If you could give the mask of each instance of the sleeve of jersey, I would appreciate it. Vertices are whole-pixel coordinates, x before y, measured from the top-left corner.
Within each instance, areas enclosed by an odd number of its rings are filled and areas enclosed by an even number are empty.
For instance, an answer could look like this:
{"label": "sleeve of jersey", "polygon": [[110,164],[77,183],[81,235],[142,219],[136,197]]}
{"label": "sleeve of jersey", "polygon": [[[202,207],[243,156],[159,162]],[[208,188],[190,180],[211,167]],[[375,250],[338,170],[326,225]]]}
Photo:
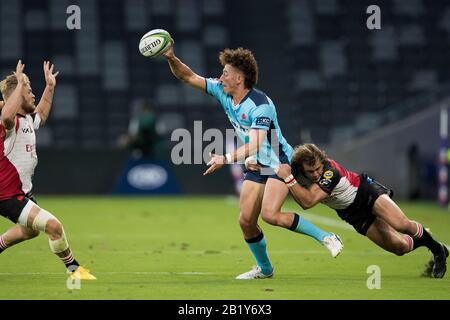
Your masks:
{"label": "sleeve of jersey", "polygon": [[209,78],[205,78],[206,89],[206,93],[214,97],[220,102],[223,103],[226,98],[226,94],[223,89],[223,86],[218,79]]}
{"label": "sleeve of jersey", "polygon": [[318,182],[319,187],[324,191],[329,194],[331,194],[334,189],[340,181],[340,177],[339,173],[336,169],[332,168],[326,168],[319,181]]}
{"label": "sleeve of jersey", "polygon": [[40,115],[37,113],[32,113],[31,116],[33,120],[33,126],[35,130],[39,129],[41,121]]}
{"label": "sleeve of jersey", "polygon": [[271,126],[272,122],[274,118],[274,114],[269,105],[259,105],[252,113],[252,123],[251,128],[254,129],[258,129],[269,130]]}
{"label": "sleeve of jersey", "polygon": [[4,129],[6,133],[5,139],[6,138],[8,138],[18,130],[17,128],[18,124],[18,118],[16,117],[14,122],[14,126],[10,129],[6,129],[2,126]]}

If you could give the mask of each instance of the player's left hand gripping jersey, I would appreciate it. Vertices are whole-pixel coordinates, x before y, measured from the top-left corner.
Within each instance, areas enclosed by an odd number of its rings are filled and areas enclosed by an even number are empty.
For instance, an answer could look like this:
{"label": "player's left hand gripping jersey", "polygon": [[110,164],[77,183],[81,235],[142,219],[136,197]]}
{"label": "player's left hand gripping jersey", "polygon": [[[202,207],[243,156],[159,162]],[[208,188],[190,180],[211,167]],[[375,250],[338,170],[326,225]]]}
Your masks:
{"label": "player's left hand gripping jersey", "polygon": [[262,92],[254,88],[250,90],[246,97],[243,98],[239,105],[233,106],[232,97],[224,92],[222,84],[216,79],[206,79],[206,92],[217,99],[220,103],[234,128],[237,134],[244,144],[249,142],[249,133],[251,129],[260,129],[268,131],[267,136],[257,154],[257,161],[264,166],[275,168],[281,163],[290,163],[292,157],[293,149],[282,135],[278,122],[275,107],[271,99]]}
{"label": "player's left hand gripping jersey", "polygon": [[[24,115],[17,114],[14,127],[10,130],[6,130],[2,125],[2,132],[4,132],[4,139],[2,134],[3,155],[1,156],[7,158],[1,161],[8,161],[10,164],[2,162],[1,169],[2,171],[4,166],[9,171],[16,171],[19,177],[19,186],[25,194],[31,191],[32,187],[32,179],[38,160],[36,150],[36,141],[35,130],[39,129],[41,119],[38,113]],[[10,176],[14,176],[14,172],[10,172]]]}
{"label": "player's left hand gripping jersey", "polygon": [[[346,169],[333,160],[331,159],[327,159],[324,164],[322,175],[317,183],[321,189],[329,195],[329,196],[320,202],[336,210],[341,210],[346,208],[352,204],[355,199],[360,183],[360,178],[358,174]],[[300,174],[300,175],[296,177],[298,182],[303,186],[309,188],[312,183],[304,176]]]}

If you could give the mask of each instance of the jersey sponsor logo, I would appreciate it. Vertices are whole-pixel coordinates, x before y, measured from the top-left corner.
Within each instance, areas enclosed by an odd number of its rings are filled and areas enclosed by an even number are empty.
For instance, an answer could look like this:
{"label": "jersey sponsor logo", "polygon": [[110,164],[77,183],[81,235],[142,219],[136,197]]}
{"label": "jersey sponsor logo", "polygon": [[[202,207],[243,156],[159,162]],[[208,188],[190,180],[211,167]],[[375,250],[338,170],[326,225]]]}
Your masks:
{"label": "jersey sponsor logo", "polygon": [[319,181],[319,185],[325,187],[329,185],[330,185],[331,181],[331,180],[326,179],[322,179]]}
{"label": "jersey sponsor logo", "polygon": [[269,119],[271,118],[265,117],[258,117],[256,120],[256,125],[258,125],[270,127],[271,120]]}
{"label": "jersey sponsor logo", "polygon": [[330,170],[326,170],[328,171],[325,171],[323,175],[325,179],[331,180],[333,176],[333,172]]}
{"label": "jersey sponsor logo", "polygon": [[33,133],[33,130],[30,128],[22,128],[22,133]]}

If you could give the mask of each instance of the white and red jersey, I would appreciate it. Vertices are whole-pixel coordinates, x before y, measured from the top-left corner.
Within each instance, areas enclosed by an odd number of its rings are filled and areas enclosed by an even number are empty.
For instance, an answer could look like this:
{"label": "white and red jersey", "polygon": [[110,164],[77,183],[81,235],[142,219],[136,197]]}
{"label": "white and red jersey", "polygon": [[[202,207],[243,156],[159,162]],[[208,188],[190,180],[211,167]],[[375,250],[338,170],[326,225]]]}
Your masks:
{"label": "white and red jersey", "polygon": [[[357,173],[347,170],[332,159],[327,159],[324,164],[322,175],[317,183],[323,191],[330,195],[320,202],[336,210],[341,210],[347,208],[354,202],[360,183],[360,177]],[[305,183],[306,179],[302,177],[304,179],[299,179],[300,184],[309,185],[312,183]]]}
{"label": "white and red jersey", "polygon": [[32,188],[32,178],[38,161],[36,150],[36,139],[35,132],[39,127],[41,121],[40,116],[36,113],[24,115],[17,114],[14,126],[11,130],[6,130],[0,123],[0,147],[1,151],[0,158],[0,200],[8,199],[15,195],[30,192]]}

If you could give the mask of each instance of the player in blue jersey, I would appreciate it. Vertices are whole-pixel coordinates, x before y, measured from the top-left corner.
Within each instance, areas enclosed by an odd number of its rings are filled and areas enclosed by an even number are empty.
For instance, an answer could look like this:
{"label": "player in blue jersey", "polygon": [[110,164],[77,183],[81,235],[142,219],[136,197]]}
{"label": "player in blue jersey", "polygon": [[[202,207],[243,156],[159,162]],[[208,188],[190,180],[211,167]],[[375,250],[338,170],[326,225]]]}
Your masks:
{"label": "player in blue jersey", "polygon": [[257,264],[253,269],[238,276],[237,279],[248,279],[267,278],[273,276],[273,267],[266,252],[266,241],[262,231],[257,222],[260,214],[265,222],[311,236],[330,250],[332,256],[336,257],[341,251],[343,247],[342,243],[336,235],[322,230],[294,212],[281,212],[281,208],[289,191],[283,180],[277,177],[274,170],[281,163],[289,163],[291,159],[293,150],[282,135],[278,122],[275,106],[269,97],[262,92],[254,88],[258,79],[258,68],[257,63],[251,51],[242,48],[234,49],[226,49],[220,53],[219,59],[223,67],[223,72],[219,79],[207,79],[196,74],[175,55],[172,46],[163,54],[167,59],[171,70],[175,77],[196,88],[204,91],[217,99],[228,117],[236,132],[244,144],[233,152],[223,155],[212,154],[209,166],[204,175],[210,174],[221,168],[225,163],[236,163],[254,155],[263,169],[259,171],[250,171],[246,172],[240,196],[240,214],[239,221],[245,240],[254,256]]}

